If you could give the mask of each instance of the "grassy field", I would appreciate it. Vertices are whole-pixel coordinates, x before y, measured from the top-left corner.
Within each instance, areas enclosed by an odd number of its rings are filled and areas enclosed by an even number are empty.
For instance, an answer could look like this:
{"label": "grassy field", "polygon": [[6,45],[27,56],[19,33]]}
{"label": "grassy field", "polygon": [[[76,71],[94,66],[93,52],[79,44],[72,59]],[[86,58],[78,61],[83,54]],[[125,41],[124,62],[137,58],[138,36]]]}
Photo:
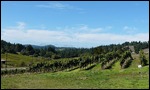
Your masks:
{"label": "grassy field", "polygon": [[[7,75],[1,76],[1,89],[45,89],[85,89],[83,88],[90,89],[134,89],[148,89],[149,87],[149,66],[142,67],[141,69],[137,68],[137,67],[139,60],[137,57],[137,55],[132,56],[135,58],[132,63],[130,67],[126,69],[121,69],[119,64],[121,63],[117,62],[113,65],[112,69],[106,70],[101,70],[100,65],[101,64],[94,64],[90,67],[88,67],[85,69],[77,69],[69,71],[66,71],[66,70],[53,73],[28,73],[12,75]],[[30,57],[25,57],[28,58]]]}
{"label": "grassy field", "polygon": [[[7,55],[7,59],[8,63],[7,61],[8,67],[16,67],[27,66],[30,64],[28,63],[43,61],[39,58],[28,56],[23,55],[19,54],[12,54],[8,53]],[[6,54],[1,54],[1,59],[7,60],[6,59]],[[23,64],[24,64],[24,65],[23,66]]]}
{"label": "grassy field", "polygon": [[[27,56],[19,54],[12,54],[8,53],[7,56],[7,62],[8,60],[7,65],[9,67],[23,67],[27,66],[31,63],[39,62],[48,61],[54,61],[54,59],[48,59],[41,57],[37,57]],[[6,60],[6,54],[1,54],[1,59],[2,59]],[[69,59],[67,58],[63,58],[59,59],[56,59],[57,61],[62,60]],[[74,59],[77,58],[79,57],[75,57]],[[4,65],[3,67],[5,67]]]}
{"label": "grassy field", "polygon": [[129,89],[127,88],[138,89],[148,89],[149,87],[149,66],[146,66],[140,69],[138,68],[132,68],[120,70],[114,70],[116,69],[108,70],[100,70],[99,67],[100,65],[98,64],[93,68],[89,70],[81,70],[79,69],[68,72],[64,72],[46,73],[29,73],[13,75],[9,75],[1,76],[1,89],[16,89],[21,88],[19,89],[25,88],[40,89],[54,88],[63,89],[68,88],[66,89],[88,88],[93,89],[91,88],[100,89],[109,89],[122,88]]}

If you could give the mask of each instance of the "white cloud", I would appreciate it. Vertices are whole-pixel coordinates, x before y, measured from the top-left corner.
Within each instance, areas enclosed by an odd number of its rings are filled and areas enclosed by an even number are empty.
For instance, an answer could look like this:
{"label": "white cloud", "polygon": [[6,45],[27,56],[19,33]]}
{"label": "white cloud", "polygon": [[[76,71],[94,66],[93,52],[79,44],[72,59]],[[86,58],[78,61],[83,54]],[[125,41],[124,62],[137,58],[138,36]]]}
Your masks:
{"label": "white cloud", "polygon": [[[92,28],[87,25],[83,24],[78,24],[80,25],[72,26],[73,27],[66,26],[64,30],[67,32],[78,33],[98,33],[104,31],[103,28],[97,27],[99,28]],[[61,29],[63,29],[62,27]]]}
{"label": "white cloud", "polygon": [[65,4],[61,2],[55,2],[57,1],[53,2],[50,2],[47,4],[36,5],[37,7],[46,8],[58,9],[63,10],[61,9],[69,10],[67,9],[73,10],[77,10],[82,11],[84,9],[77,7],[73,6],[65,3]]}
{"label": "white cloud", "polygon": [[69,6],[58,2],[51,2],[51,3],[39,5],[37,5],[37,7],[50,8],[58,9],[62,9],[69,8]]}
{"label": "white cloud", "polygon": [[86,25],[82,25],[78,28],[81,30],[87,30],[88,28],[88,26]]}
{"label": "white cloud", "polygon": [[21,30],[25,28],[26,24],[23,22],[17,22],[18,26],[17,28]]}
{"label": "white cloud", "polygon": [[21,30],[25,29],[26,24],[23,22],[17,22],[17,26],[11,26],[6,29],[8,29],[12,30],[13,29],[17,30]]}
{"label": "white cloud", "polygon": [[86,34],[77,34],[76,37],[78,40],[86,42],[91,41],[124,41],[122,42],[127,41],[145,41],[146,40],[147,42],[149,35],[148,33],[142,33],[131,35],[122,35],[107,33],[103,33],[95,34],[97,33],[92,34],[88,34],[84,33]]}
{"label": "white cloud", "polygon": [[46,42],[65,42],[69,40],[70,39],[66,33],[59,31],[55,31],[41,30],[32,30],[28,29],[30,30],[26,30],[26,32],[19,30],[6,30],[2,32],[3,34],[2,38],[4,38],[8,40],[10,39],[13,40],[18,40],[20,41],[24,39],[35,42],[37,41]]}
{"label": "white cloud", "polygon": [[134,27],[124,26],[123,29],[126,33],[130,34],[135,33],[138,29]]}
{"label": "white cloud", "polygon": [[[25,26],[26,24],[22,22],[23,23],[18,23],[18,25],[12,28],[6,28],[2,30],[2,34],[1,38],[4,40],[11,42],[17,43],[28,44],[36,44],[38,45],[42,43],[52,44],[56,45],[60,44],[60,47],[62,44],[67,45],[67,44],[72,46],[72,44],[75,46],[80,46],[84,47],[86,43],[87,47],[89,45],[90,47],[94,46],[97,46],[103,44],[120,43],[122,43],[126,41],[147,41],[149,38],[149,33],[145,33],[129,34],[127,34],[122,35],[109,33],[100,32],[104,29],[99,27],[97,28],[90,28],[86,25],[82,25],[78,27],[73,27],[61,28],[61,30],[57,30],[39,29],[26,29]],[[125,29],[128,29],[128,27],[125,27]],[[73,33],[69,33],[69,31],[71,32]],[[23,27],[23,30],[19,30],[22,29]],[[91,46],[90,45],[91,43]]]}

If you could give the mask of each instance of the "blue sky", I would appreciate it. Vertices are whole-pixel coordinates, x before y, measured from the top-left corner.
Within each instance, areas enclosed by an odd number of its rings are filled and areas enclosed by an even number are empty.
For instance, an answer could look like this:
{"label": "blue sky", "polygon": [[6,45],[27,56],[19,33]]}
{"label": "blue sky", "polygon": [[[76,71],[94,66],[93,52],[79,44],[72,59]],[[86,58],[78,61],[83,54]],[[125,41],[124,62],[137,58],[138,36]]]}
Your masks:
{"label": "blue sky", "polygon": [[51,44],[56,46],[71,47],[93,47],[101,45],[114,44],[122,43],[126,41],[149,41],[149,5],[148,1],[91,1],[2,1],[1,4],[1,31],[1,39],[5,40],[12,43],[32,44],[37,45],[44,45]]}

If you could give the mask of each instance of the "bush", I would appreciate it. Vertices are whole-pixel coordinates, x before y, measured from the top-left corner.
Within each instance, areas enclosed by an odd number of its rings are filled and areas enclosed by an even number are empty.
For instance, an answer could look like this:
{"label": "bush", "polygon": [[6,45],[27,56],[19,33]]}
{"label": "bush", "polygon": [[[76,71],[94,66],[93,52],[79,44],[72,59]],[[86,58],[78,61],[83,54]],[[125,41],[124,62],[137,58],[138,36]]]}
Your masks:
{"label": "bush", "polygon": [[1,75],[14,74],[18,74],[28,72],[28,70],[22,69],[16,69],[12,70],[1,70]]}
{"label": "bush", "polygon": [[20,66],[22,67],[26,66],[25,62],[21,62]]}

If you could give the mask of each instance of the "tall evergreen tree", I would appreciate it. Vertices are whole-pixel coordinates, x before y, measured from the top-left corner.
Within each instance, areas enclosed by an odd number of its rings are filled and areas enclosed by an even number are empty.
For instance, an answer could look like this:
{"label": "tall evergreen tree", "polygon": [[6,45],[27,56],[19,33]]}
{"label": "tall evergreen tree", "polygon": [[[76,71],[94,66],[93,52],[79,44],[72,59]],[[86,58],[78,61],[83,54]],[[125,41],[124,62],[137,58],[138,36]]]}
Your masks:
{"label": "tall evergreen tree", "polygon": [[140,50],[139,54],[140,64],[143,66],[147,65],[146,55],[145,57],[144,52],[143,50]]}

